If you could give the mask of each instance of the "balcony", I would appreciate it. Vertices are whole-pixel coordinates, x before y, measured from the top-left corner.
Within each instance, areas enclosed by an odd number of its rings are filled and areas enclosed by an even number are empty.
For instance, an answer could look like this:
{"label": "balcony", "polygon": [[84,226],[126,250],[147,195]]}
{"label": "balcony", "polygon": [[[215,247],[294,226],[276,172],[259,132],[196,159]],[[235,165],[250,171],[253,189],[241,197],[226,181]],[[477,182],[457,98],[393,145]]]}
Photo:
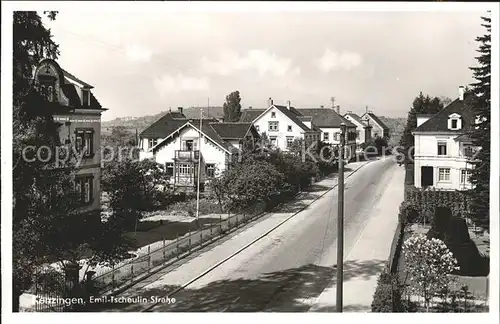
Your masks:
{"label": "balcony", "polygon": [[197,161],[199,158],[199,150],[176,150],[175,153],[175,159],[181,161]]}

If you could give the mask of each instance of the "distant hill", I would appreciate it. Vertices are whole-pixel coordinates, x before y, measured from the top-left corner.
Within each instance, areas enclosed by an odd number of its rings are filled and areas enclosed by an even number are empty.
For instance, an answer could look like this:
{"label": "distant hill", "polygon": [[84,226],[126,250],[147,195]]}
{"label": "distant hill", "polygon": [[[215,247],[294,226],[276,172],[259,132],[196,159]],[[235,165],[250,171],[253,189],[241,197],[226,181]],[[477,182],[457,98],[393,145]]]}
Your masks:
{"label": "distant hill", "polygon": [[389,145],[394,146],[399,145],[399,142],[402,135],[406,126],[407,118],[403,117],[395,117],[397,118],[392,117],[378,116],[384,124],[388,125],[387,126],[390,130],[390,136]]}
{"label": "distant hill", "polygon": [[[138,117],[127,117],[117,118],[113,120],[109,121],[104,121],[101,125],[101,129],[102,133],[107,134],[111,132],[112,128],[117,127],[122,127],[127,129],[135,133],[136,128],[139,133],[166,114],[169,111],[163,111],[157,114]],[[223,117],[223,108],[218,106],[212,107],[192,107],[184,108],[183,112],[186,117],[195,119],[200,117],[200,109],[203,109],[203,118],[219,118]]]}

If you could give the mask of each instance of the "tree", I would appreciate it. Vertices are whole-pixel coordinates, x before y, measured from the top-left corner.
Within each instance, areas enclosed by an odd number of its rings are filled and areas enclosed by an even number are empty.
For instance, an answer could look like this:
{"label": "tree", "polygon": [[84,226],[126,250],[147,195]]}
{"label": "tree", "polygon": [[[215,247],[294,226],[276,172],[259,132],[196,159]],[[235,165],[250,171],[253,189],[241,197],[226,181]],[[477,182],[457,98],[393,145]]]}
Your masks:
{"label": "tree", "polygon": [[[32,78],[34,66],[44,58],[57,58],[59,53],[57,44],[53,43],[50,31],[43,26],[40,16],[35,12],[14,12],[13,25],[13,165],[13,311],[18,311],[19,296],[31,285],[34,268],[43,261],[43,255],[38,252],[44,238],[44,233],[39,229],[47,227],[46,221],[42,216],[48,216],[46,207],[47,197],[44,193],[48,183],[59,183],[64,192],[66,174],[43,172],[46,167],[51,165],[54,161],[41,162],[39,158],[29,164],[23,156],[23,151],[29,144],[37,147],[46,146],[53,152],[57,142],[57,127],[50,114],[50,106],[40,93],[33,87]],[[48,18],[55,19],[56,13],[51,11]],[[49,197],[57,201],[56,194]],[[57,181],[59,175],[63,181]]]}
{"label": "tree", "polygon": [[470,180],[474,188],[469,191],[471,198],[471,208],[472,212],[471,217],[477,224],[488,230],[489,230],[489,215],[490,211],[489,207],[490,203],[489,198],[490,162],[491,145],[490,141],[491,131],[491,18],[481,17],[484,22],[483,26],[486,28],[486,34],[475,39],[480,45],[477,51],[481,54],[476,58],[479,66],[470,68],[476,81],[470,85],[474,96],[472,106],[475,117],[475,123],[471,130],[470,135],[475,145],[482,147],[476,156],[477,160],[474,164]]}
{"label": "tree", "polygon": [[[74,183],[75,160],[73,155],[64,152],[71,152],[71,144],[62,147],[59,135],[59,124],[54,121],[52,116],[59,104],[47,101],[46,93],[41,92],[33,78],[34,69],[41,60],[47,58],[56,59],[59,53],[57,44],[53,42],[51,32],[44,27],[41,17],[35,12],[22,12],[18,11],[14,13],[13,26],[13,191],[13,311],[18,311],[20,295],[31,286],[34,274],[39,270],[42,264],[59,261],[64,271],[68,263],[77,263],[82,256],[90,252],[96,261],[111,260],[116,257],[116,248],[122,243],[118,239],[111,242],[103,240],[104,236],[99,222],[93,222],[93,218],[83,215]],[[56,17],[56,12],[46,12],[47,16],[53,21]],[[109,243],[104,250],[104,242]],[[117,234],[122,233],[116,228]]]}
{"label": "tree", "polygon": [[423,235],[413,235],[403,243],[403,250],[406,269],[410,282],[410,289],[424,298],[426,309],[429,310],[429,304],[433,297],[449,285],[449,279],[448,275],[459,268],[456,260],[446,246],[444,242],[436,238],[428,239]]}
{"label": "tree", "polygon": [[166,189],[168,186],[167,176],[163,165],[157,163],[149,160],[135,161],[131,159],[126,159],[120,162],[107,164],[103,169],[101,182],[102,188],[109,196],[109,204],[112,211],[111,218],[122,227],[129,230],[134,229],[141,218],[144,211],[148,211],[160,206],[168,203],[169,193]]}
{"label": "tree", "polygon": [[408,114],[407,123],[402,136],[400,140],[400,144],[403,148],[404,160],[405,165],[413,163],[414,158],[412,150],[414,146],[414,137],[411,133],[417,128],[417,114],[435,114],[441,110],[444,106],[440,99],[436,97],[432,98],[428,95],[424,96],[421,91],[419,95],[415,98]]}
{"label": "tree", "polygon": [[241,210],[249,207],[259,201],[269,201],[269,196],[273,193],[286,189],[285,178],[273,165],[265,161],[255,160],[255,161],[239,163],[234,165],[222,174],[221,184],[225,191],[225,194],[229,201],[229,208],[232,210]]}
{"label": "tree", "polygon": [[102,154],[102,163],[117,162],[129,158],[138,160],[139,156],[139,150],[136,144],[136,135],[123,126],[116,126],[112,128],[111,134],[101,134]]}
{"label": "tree", "polygon": [[226,96],[226,101],[223,105],[224,115],[224,121],[230,122],[234,122],[238,121],[241,115],[241,99],[239,91],[235,91],[230,93],[230,94]]}

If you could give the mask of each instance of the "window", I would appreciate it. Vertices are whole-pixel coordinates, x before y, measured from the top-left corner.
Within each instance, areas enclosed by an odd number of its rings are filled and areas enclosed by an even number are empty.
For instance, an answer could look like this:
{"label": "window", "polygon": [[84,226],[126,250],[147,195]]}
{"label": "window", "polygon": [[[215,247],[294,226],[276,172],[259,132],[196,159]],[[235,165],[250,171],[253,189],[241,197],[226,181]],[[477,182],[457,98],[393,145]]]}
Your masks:
{"label": "window", "polygon": [[213,164],[206,164],[205,167],[205,172],[207,177],[214,177],[215,175],[215,165]]}
{"label": "window", "polygon": [[276,112],[272,111],[274,112],[271,112],[271,118],[276,118]]}
{"label": "window", "polygon": [[450,181],[450,169],[448,168],[439,168],[439,181]]}
{"label": "window", "polygon": [[464,144],[462,148],[462,152],[463,156],[471,158],[472,157],[476,154],[477,151],[476,150],[471,144]]}
{"label": "window", "polygon": [[462,122],[461,117],[459,114],[455,113],[449,116],[448,123],[448,128],[451,130],[457,130],[461,129],[462,125],[461,126]]}
{"label": "window", "polygon": [[259,126],[260,125],[255,125],[255,129],[258,131],[260,131]]}
{"label": "window", "polygon": [[339,139],[339,137],[340,133],[337,132],[333,134],[333,139],[336,141],[340,140]]}
{"label": "window", "polygon": [[446,142],[438,142],[438,155],[444,156],[447,155],[447,147]]}
{"label": "window", "polygon": [[94,154],[93,140],[94,136],[94,130],[92,129],[78,129],[75,131],[76,143],[76,149],[78,153],[82,153],[83,151],[83,156],[86,157],[92,157]]}
{"label": "window", "polygon": [[275,136],[271,136],[270,139],[272,145],[276,146],[277,144],[277,137]]}
{"label": "window", "polygon": [[82,106],[87,107],[89,106],[89,91],[87,90],[82,90]]}
{"label": "window", "polygon": [[460,182],[461,184],[470,183],[470,181],[471,171],[468,169],[462,169],[461,171],[461,175]]}
{"label": "window", "polygon": [[48,101],[50,102],[54,101],[54,91],[53,86],[49,86],[48,89]]}
{"label": "window", "polygon": [[92,174],[87,176],[77,176],[75,179],[75,184],[76,190],[79,195],[79,199],[81,203],[82,204],[86,205],[87,204],[91,204],[93,201],[93,178]]}
{"label": "window", "polygon": [[174,174],[174,164],[172,163],[166,163],[166,172],[167,176],[173,176]]}
{"label": "window", "polygon": [[268,130],[271,131],[278,131],[279,127],[279,122],[277,121],[269,121],[268,124]]}
{"label": "window", "polygon": [[324,132],[323,135],[323,140],[325,141],[329,141],[329,133],[328,132]]}
{"label": "window", "polygon": [[288,125],[287,130],[289,132],[293,131],[292,130],[292,126],[290,125]]}
{"label": "window", "polygon": [[290,147],[292,145],[294,138],[295,137],[286,137],[286,141],[287,147]]}
{"label": "window", "polygon": [[179,175],[190,175],[192,172],[192,165],[188,164],[179,164],[178,171],[179,171]]}
{"label": "window", "polygon": [[148,148],[151,149],[156,145],[158,144],[159,140],[155,138],[156,139],[148,139]]}
{"label": "window", "polygon": [[197,147],[198,141],[192,140],[186,140],[182,142],[182,150],[187,151],[196,151],[197,149]]}

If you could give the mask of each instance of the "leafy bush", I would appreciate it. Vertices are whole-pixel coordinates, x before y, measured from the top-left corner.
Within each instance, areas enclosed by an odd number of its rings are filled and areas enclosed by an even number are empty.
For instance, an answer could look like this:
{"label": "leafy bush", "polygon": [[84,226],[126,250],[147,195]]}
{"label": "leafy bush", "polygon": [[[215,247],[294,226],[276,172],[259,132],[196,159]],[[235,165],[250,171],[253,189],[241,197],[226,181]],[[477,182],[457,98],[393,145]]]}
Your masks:
{"label": "leafy bush", "polygon": [[413,235],[403,243],[403,247],[405,267],[409,277],[411,290],[424,298],[428,310],[430,300],[445,287],[448,286],[450,279],[448,275],[459,268],[453,254],[449,251],[444,242],[438,239],[428,239],[423,235]]}
{"label": "leafy bush", "polygon": [[[196,216],[196,199],[189,199],[189,200],[177,202],[170,205],[166,208],[166,213],[172,213],[174,212],[184,214],[187,216],[194,217]],[[215,213],[221,213],[220,207],[215,199],[200,198],[199,203],[199,211],[200,215],[203,215]]]}
{"label": "leafy bush", "polygon": [[402,300],[401,302],[402,293],[397,274],[391,274],[387,269],[383,269],[385,270],[379,276],[377,285],[372,302],[371,307],[372,312],[380,312],[384,313],[399,312],[403,311]]}

